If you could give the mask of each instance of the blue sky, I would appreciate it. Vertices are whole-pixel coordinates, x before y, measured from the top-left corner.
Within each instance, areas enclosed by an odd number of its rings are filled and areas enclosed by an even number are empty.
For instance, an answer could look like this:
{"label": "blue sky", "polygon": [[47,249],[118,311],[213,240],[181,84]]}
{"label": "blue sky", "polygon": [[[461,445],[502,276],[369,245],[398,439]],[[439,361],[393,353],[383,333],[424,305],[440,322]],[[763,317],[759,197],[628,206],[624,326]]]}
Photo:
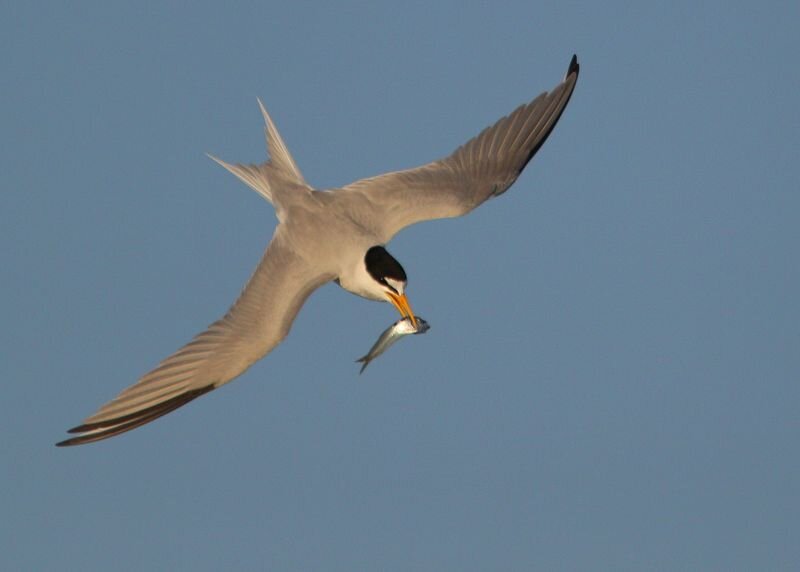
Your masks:
{"label": "blue sky", "polygon": [[[791,570],[800,559],[796,533],[800,527],[798,239],[800,123],[797,2],[673,4],[528,2],[474,6],[458,3],[236,4],[200,3],[179,5],[24,4],[0,8],[2,164],[4,193],[0,193],[2,289],[3,470],[0,474],[0,563],[3,569],[168,570],[268,569],[273,570]],[[246,162],[263,160],[264,144],[256,97],[263,98],[308,182],[322,188],[436,159],[561,79],[573,52],[583,65],[579,85],[558,127],[511,191],[464,218],[419,225],[401,233],[389,247],[410,275],[409,298],[433,328],[428,334],[401,342],[360,376],[355,361],[396,316],[394,310],[327,286],[310,298],[286,342],[238,380],[155,423],[104,443],[64,450],[52,446],[70,428],[226,311],[256,264],[276,222],[270,206],[203,155]]]}

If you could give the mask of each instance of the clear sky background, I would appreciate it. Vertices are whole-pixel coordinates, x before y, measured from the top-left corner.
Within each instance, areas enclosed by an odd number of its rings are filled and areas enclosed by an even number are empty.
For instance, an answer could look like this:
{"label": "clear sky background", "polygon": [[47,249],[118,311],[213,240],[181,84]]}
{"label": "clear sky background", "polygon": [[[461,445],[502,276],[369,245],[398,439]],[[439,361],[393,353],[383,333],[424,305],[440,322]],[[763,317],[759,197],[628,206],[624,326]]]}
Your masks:
{"label": "clear sky background", "polygon": [[[0,168],[0,260],[2,292],[0,566],[3,570],[795,570],[800,557],[800,387],[800,309],[799,3],[673,2],[658,8],[635,3],[524,2],[507,3],[240,3],[142,4],[14,2],[0,9]],[[285,343],[235,382],[144,428],[98,444],[63,450],[52,445],[76,424],[225,312],[254,268],[276,225],[272,207],[203,155],[210,151],[229,161],[263,161],[265,150],[256,97],[262,97],[310,184],[323,188],[440,158],[502,116],[560,81],[574,52],[583,68],[576,92],[553,134],[512,190],[464,218],[420,225],[400,233],[389,247],[409,273],[412,307],[433,325],[428,335],[404,340],[359,376],[356,360],[397,316],[391,305],[363,301],[330,284],[311,296]]]}

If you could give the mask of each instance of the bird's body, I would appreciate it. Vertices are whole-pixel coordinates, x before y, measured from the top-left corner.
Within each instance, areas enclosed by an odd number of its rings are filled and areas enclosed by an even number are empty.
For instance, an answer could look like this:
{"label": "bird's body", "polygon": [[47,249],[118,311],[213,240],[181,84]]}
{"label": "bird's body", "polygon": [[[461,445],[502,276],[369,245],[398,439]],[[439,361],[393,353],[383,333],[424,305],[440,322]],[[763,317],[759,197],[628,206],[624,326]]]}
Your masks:
{"label": "bird's body", "polygon": [[580,70],[574,55],[565,78],[556,88],[519,107],[445,158],[414,169],[364,179],[336,190],[316,191],[306,183],[262,104],[270,161],[255,165],[229,164],[211,157],[273,204],[279,223],[259,265],[228,313],[78,426],[69,431],[78,435],[57,445],[75,445],[104,439],[143,425],[234,379],[285,339],[297,313],[312,291],[332,280],[351,293],[368,299],[391,302],[405,318],[417,323],[404,292],[408,280],[401,265],[383,248],[400,229],[424,220],[460,216],[508,189],[549,135],[571,97]]}

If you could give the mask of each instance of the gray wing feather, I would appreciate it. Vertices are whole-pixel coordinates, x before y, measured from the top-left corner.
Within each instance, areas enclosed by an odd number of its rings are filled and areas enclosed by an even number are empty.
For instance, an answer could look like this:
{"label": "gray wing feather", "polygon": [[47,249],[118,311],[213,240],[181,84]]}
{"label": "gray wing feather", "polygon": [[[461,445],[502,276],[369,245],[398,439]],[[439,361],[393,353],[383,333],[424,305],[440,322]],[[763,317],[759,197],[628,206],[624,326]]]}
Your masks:
{"label": "gray wing feather", "polygon": [[286,244],[279,226],[260,263],[239,297],[224,317],[212,324],[185,346],[164,360],[155,368],[85,420],[83,424],[69,431],[79,435],[58,445],[74,445],[103,439],[137,427],[169,412],[193,399],[234,379],[283,340],[302,305],[311,292],[334,277],[322,274],[298,255]]}
{"label": "gray wing feather", "polygon": [[385,174],[355,182],[341,189],[362,198],[371,205],[376,226],[373,230],[386,241],[404,227],[426,220],[459,216],[465,214],[492,197],[503,193],[511,186],[550,134],[566,106],[574,90],[579,72],[578,60],[573,56],[565,79],[551,91],[543,93],[529,103],[522,105],[445,158],[417,168]]}

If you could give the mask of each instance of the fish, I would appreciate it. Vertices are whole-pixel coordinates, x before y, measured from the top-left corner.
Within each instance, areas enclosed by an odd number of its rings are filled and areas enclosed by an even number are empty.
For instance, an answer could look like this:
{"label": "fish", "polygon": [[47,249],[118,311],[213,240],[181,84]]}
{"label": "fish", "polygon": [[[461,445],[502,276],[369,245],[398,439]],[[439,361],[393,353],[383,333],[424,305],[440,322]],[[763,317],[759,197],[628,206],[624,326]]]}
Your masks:
{"label": "fish", "polygon": [[411,319],[407,317],[397,321],[384,331],[366,355],[356,360],[356,363],[363,363],[359,373],[360,375],[370,362],[383,353],[398,340],[408,335],[425,333],[430,329],[430,325],[425,320],[418,316],[415,316],[417,324],[415,327]]}

